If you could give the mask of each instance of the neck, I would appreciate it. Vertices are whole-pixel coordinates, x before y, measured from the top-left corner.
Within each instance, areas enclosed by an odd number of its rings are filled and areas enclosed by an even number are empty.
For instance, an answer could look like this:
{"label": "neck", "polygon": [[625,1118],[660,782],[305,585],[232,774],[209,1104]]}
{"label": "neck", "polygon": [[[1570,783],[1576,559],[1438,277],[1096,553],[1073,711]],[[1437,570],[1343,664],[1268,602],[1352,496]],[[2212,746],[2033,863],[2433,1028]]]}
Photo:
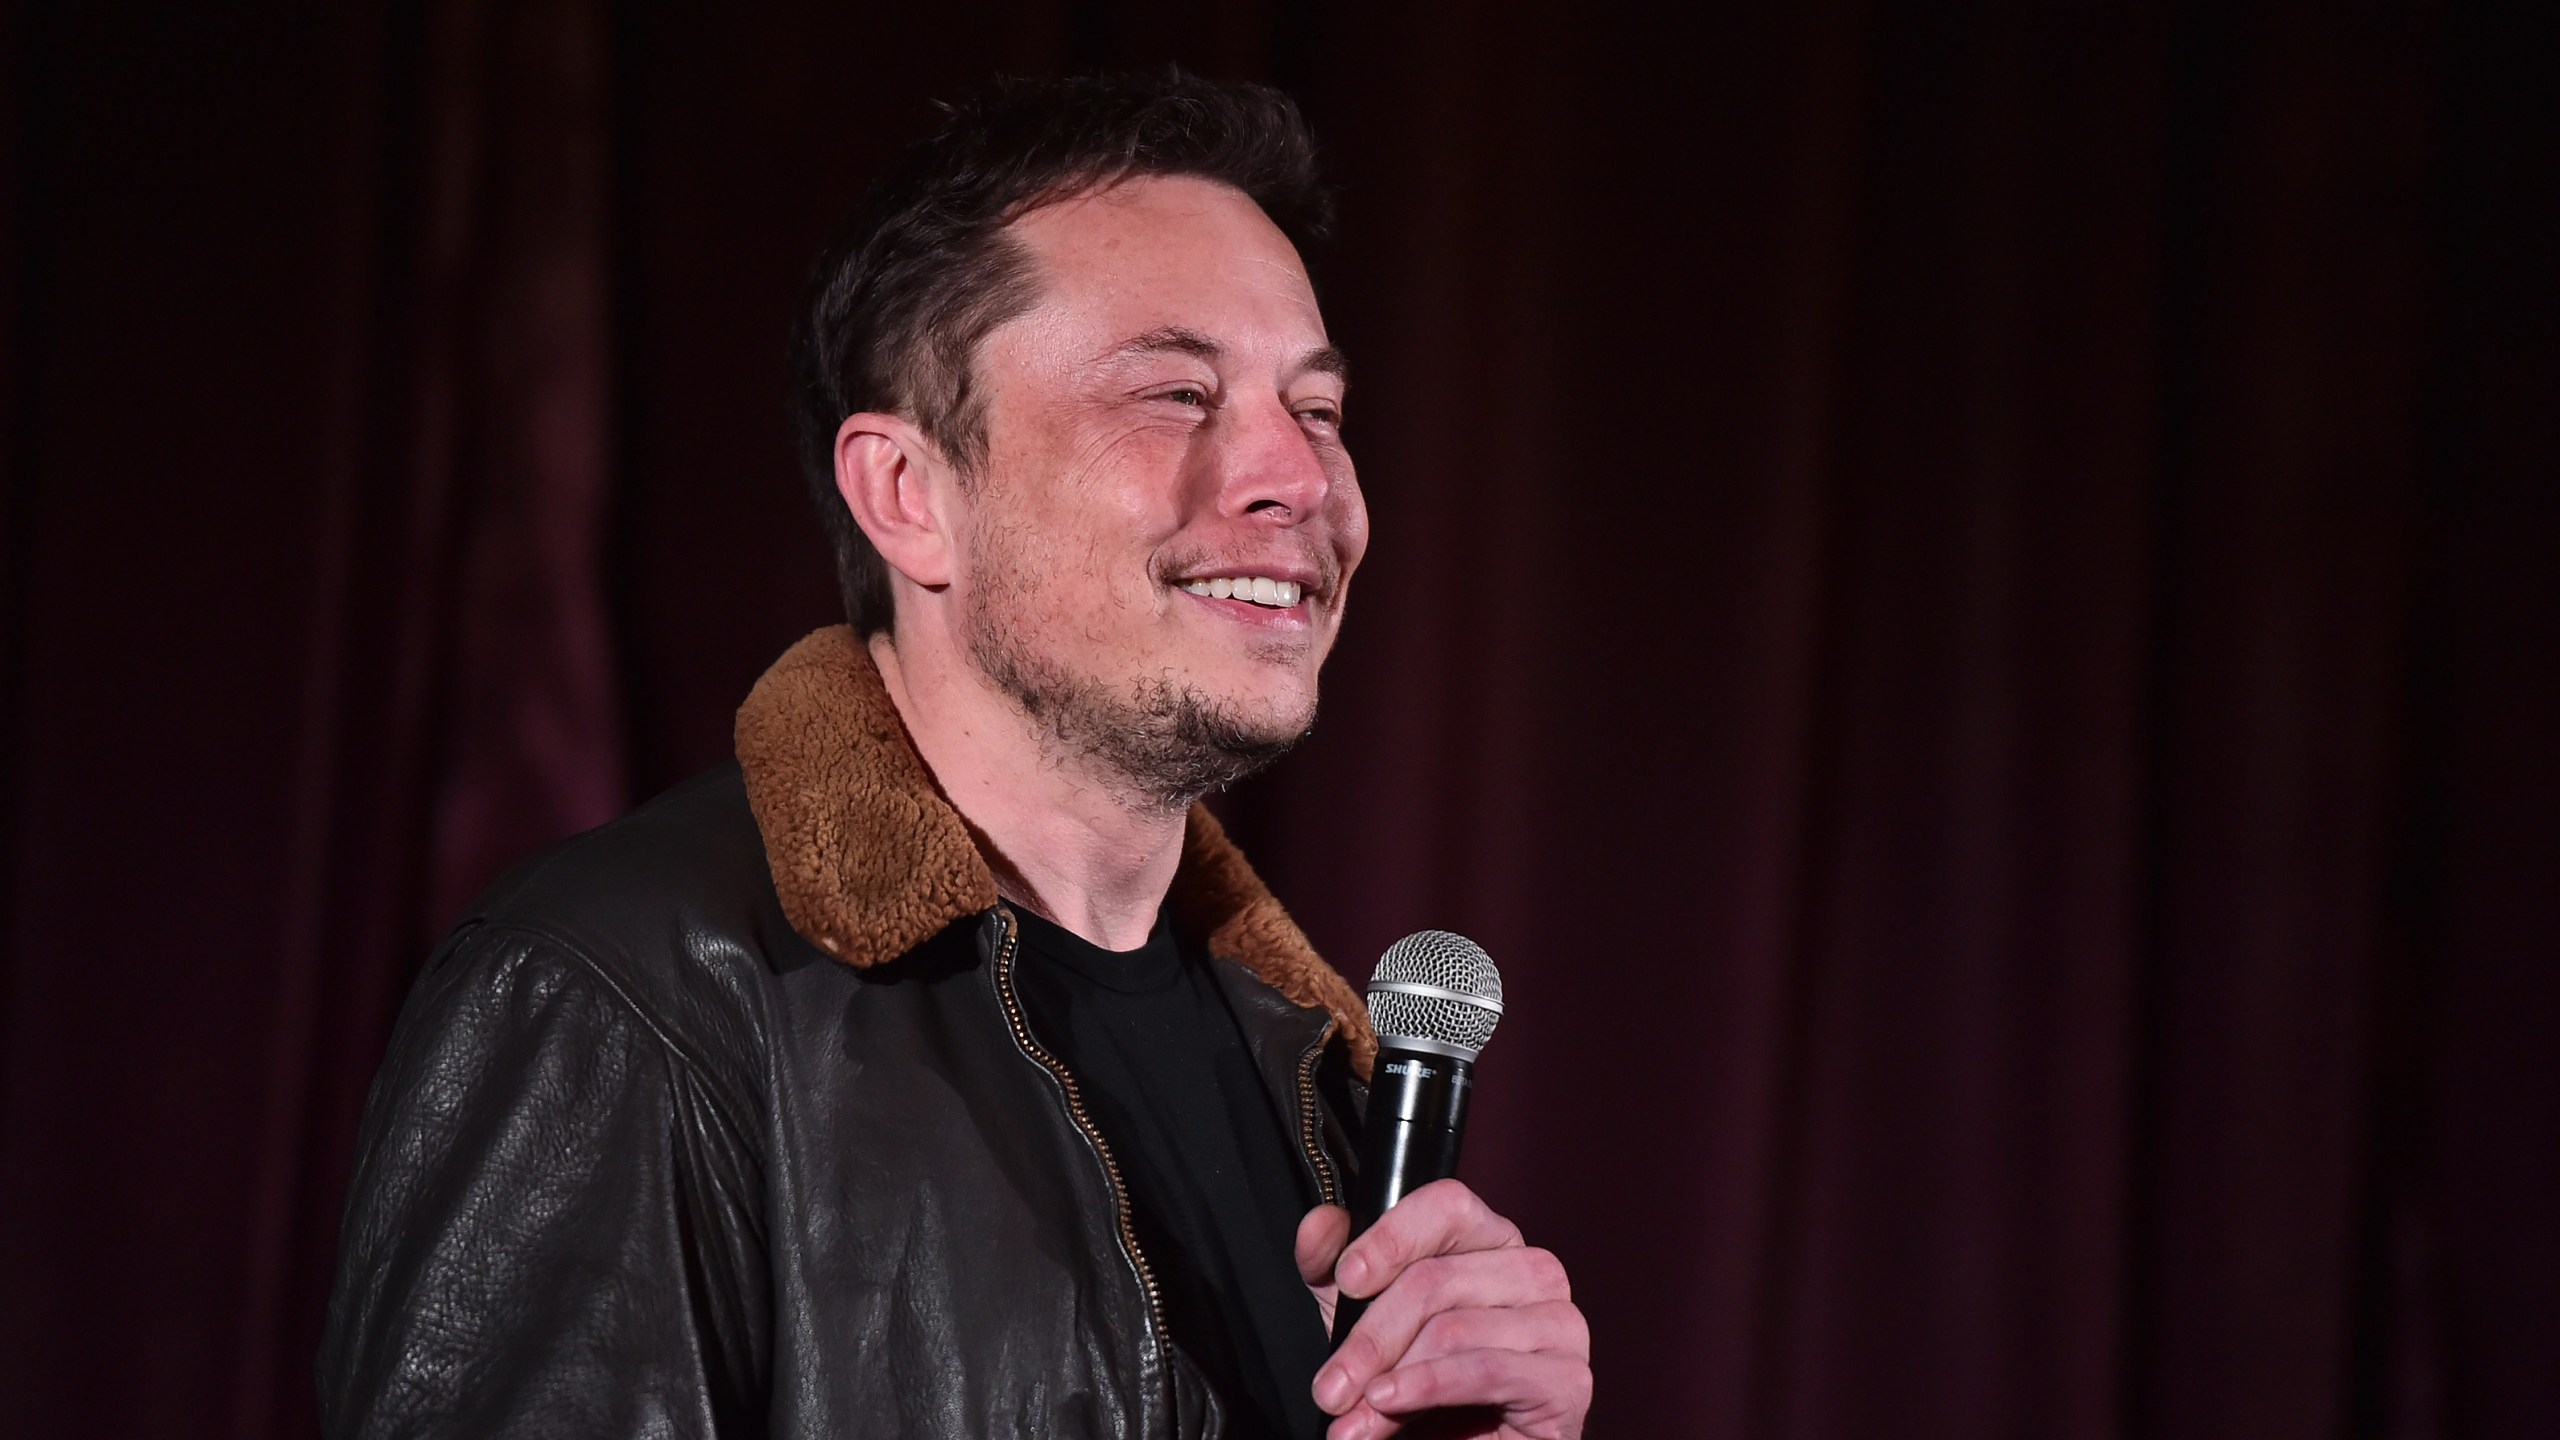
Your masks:
{"label": "neck", "polygon": [[1188,811],[1151,802],[1060,754],[1041,727],[1001,693],[951,644],[935,644],[936,636],[910,633],[905,653],[885,634],[872,636],[869,651],[917,751],[952,804],[975,833],[1002,894],[1105,949],[1130,950],[1145,944],[1180,860]]}

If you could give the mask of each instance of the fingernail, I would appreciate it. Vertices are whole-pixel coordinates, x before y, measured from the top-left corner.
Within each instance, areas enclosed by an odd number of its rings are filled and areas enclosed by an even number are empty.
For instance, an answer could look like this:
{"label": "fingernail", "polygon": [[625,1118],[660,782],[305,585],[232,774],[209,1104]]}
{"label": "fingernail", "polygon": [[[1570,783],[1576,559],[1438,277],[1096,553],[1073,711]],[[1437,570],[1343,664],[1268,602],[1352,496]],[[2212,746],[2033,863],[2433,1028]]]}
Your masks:
{"label": "fingernail", "polygon": [[1319,1407],[1328,1413],[1338,1413],[1344,1409],[1350,1387],[1347,1374],[1340,1366],[1327,1365],[1319,1374],[1315,1382],[1314,1395]]}
{"label": "fingernail", "polygon": [[1379,1377],[1367,1388],[1366,1397],[1373,1406],[1383,1409],[1392,1404],[1399,1386],[1393,1375]]}

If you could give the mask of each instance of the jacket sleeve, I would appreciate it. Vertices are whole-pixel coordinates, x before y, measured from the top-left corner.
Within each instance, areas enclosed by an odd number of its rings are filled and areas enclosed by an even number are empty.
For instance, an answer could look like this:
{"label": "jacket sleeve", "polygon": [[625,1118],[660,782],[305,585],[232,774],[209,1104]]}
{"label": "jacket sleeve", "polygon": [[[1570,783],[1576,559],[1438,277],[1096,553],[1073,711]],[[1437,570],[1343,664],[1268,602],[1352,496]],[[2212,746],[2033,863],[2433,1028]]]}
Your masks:
{"label": "jacket sleeve", "polygon": [[451,939],[411,995],[368,1103],[319,1364],[322,1427],[329,1437],[731,1436],[761,1433],[769,1312],[756,1157],[697,1060],[598,966],[545,937],[484,925]]}

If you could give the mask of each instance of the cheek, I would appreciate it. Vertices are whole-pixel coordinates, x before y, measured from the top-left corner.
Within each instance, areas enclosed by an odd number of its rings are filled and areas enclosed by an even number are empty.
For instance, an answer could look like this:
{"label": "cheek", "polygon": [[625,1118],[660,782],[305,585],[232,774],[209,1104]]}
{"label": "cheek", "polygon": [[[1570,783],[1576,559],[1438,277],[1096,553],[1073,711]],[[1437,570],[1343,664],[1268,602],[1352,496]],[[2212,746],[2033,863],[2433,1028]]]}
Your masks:
{"label": "cheek", "polygon": [[1107,643],[1157,619],[1168,606],[1169,594],[1155,582],[1149,547],[1132,541],[1130,530],[1110,522],[1118,518],[1106,509],[1056,517],[1046,535],[1041,603],[1062,631],[1077,633],[1096,643]]}
{"label": "cheek", "polygon": [[1370,538],[1369,519],[1364,497],[1355,479],[1347,473],[1334,484],[1331,494],[1332,522],[1345,581],[1364,556]]}

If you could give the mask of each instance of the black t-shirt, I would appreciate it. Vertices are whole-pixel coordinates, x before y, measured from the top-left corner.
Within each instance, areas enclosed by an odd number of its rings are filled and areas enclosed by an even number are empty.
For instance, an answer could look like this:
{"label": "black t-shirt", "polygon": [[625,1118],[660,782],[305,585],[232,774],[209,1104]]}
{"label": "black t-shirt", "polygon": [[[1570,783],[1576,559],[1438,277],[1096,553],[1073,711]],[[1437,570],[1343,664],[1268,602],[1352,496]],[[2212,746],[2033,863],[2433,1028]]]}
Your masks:
{"label": "black t-shirt", "polygon": [[1318,1440],[1330,1419],[1314,1405],[1309,1387],[1330,1352],[1319,1308],[1295,1269],[1294,1240],[1298,1222],[1317,1199],[1208,962],[1160,917],[1146,946],[1131,952],[1108,951],[1016,906],[1021,928],[1019,994],[1034,1032],[1076,1079],[1085,1106],[1124,1175],[1138,1241],[1156,1278],[1173,1339],[1208,1377],[1230,1415],[1230,1435],[1261,1440]]}

